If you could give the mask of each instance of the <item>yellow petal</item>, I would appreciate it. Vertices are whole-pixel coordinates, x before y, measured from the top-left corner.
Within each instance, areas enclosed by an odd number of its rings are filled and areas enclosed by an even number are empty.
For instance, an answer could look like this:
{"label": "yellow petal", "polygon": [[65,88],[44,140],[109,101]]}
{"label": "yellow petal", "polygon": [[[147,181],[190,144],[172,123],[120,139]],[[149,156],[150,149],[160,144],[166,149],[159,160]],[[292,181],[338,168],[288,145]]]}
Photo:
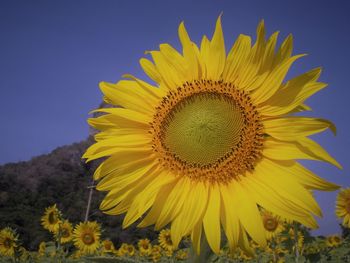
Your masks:
{"label": "yellow petal", "polygon": [[248,57],[251,49],[251,40],[250,36],[242,35],[243,34],[239,35],[235,43],[229,53],[227,57],[225,68],[223,72],[223,79],[227,80],[231,82],[234,82],[237,78],[247,62]]}
{"label": "yellow petal", "polygon": [[203,60],[202,72],[202,76],[205,78],[209,79],[210,73],[208,73],[208,68],[207,70],[208,64],[209,62],[210,64],[210,42],[206,36],[203,36],[201,43],[200,50],[200,55],[202,62]]}
{"label": "yellow petal", "polygon": [[217,19],[215,31],[209,45],[209,50],[207,59],[206,64],[207,72],[207,76],[209,79],[218,80],[220,79],[225,66],[226,56],[225,46],[221,23],[221,14]]}
{"label": "yellow petal", "polygon": [[109,204],[108,210],[102,208],[103,202],[101,204],[100,210],[107,210],[103,212],[107,214],[115,215],[127,212],[138,193],[142,192],[148,186],[152,183],[158,178],[159,172],[158,166],[153,165],[140,179],[135,181],[130,185],[120,190],[111,190],[108,194],[112,200],[111,199],[110,204],[114,202],[112,197],[116,197],[121,193],[127,192],[127,193],[120,203],[113,207]]}
{"label": "yellow petal", "polygon": [[139,61],[142,68],[147,75],[153,80],[157,83],[161,83],[161,76],[158,70],[154,64],[150,61],[148,59],[142,58],[141,57],[140,61]]}
{"label": "yellow petal", "polygon": [[145,217],[143,219],[138,226],[139,227],[147,227],[153,224],[155,224],[159,217],[169,195],[172,190],[175,187],[178,180],[175,180],[173,183],[163,186],[158,193],[155,199],[154,203],[152,207]]}
{"label": "yellow petal", "polygon": [[306,99],[322,89],[328,85],[320,82],[316,82],[320,74],[321,71],[320,67],[310,71],[292,79],[285,84],[283,88],[274,94],[271,98],[266,101],[259,107],[259,111],[262,115],[269,116],[275,116],[285,114],[293,110],[300,105],[303,104]]}
{"label": "yellow petal", "polygon": [[[125,124],[122,122],[135,122],[145,126],[149,124],[149,123],[152,119],[152,115],[143,114],[139,112],[128,109],[122,108],[102,108],[94,110],[90,113],[96,113],[94,112],[103,113],[109,113],[108,117],[110,118],[108,120],[106,115],[96,118],[98,119],[104,117],[109,121],[113,123],[114,127],[118,127],[119,121],[121,125]],[[124,126],[119,126],[121,128]]]}
{"label": "yellow petal", "polygon": [[306,138],[302,138],[298,139],[298,142],[301,147],[303,151],[307,152],[309,155],[318,160],[324,161],[334,165],[340,169],[342,169],[342,166],[331,156],[317,143],[314,141],[310,139],[305,137]]}
{"label": "yellow petal", "polygon": [[[103,200],[100,205],[100,209],[103,210],[109,210],[113,208],[117,205],[123,200],[125,199],[124,197],[132,190],[133,186],[142,184],[142,182],[147,182],[152,180],[152,176],[148,176],[146,175],[152,174],[155,170],[156,167],[154,163],[150,163],[149,165],[145,165],[144,164],[142,168],[138,167],[135,167],[132,173],[126,173],[131,175],[130,176],[129,182],[124,182],[124,184],[123,185],[109,191]],[[121,196],[125,196],[121,199],[119,197]]]}
{"label": "yellow petal", "polygon": [[203,222],[199,221],[198,222],[193,229],[191,233],[191,238],[193,245],[194,249],[198,256],[200,253],[201,242],[202,228],[202,223]]}
{"label": "yellow petal", "polygon": [[326,191],[333,191],[339,189],[339,186],[330,182],[327,181],[311,172],[311,171],[304,167],[300,164],[299,163],[295,163],[295,164],[292,171],[297,180],[306,187],[312,189],[314,189]]}
{"label": "yellow petal", "polygon": [[293,48],[293,36],[290,34],[283,42],[275,57],[274,62],[274,66],[275,66],[290,58]]}
{"label": "yellow petal", "polygon": [[220,193],[217,185],[212,185],[209,190],[209,194],[208,203],[207,209],[203,219],[203,223],[204,229],[208,243],[214,252],[218,254],[220,251],[221,232],[220,225]]}
{"label": "yellow petal", "polygon": [[143,215],[153,204],[158,193],[163,186],[170,184],[175,180],[175,177],[167,171],[162,170],[164,171],[160,172],[156,179],[153,180],[149,185],[136,195],[124,219],[123,224],[123,228],[128,227]]}
{"label": "yellow petal", "polygon": [[92,160],[111,155],[116,154],[122,151],[128,151],[128,149],[135,149],[134,153],[135,152],[141,152],[151,148],[151,138],[143,135],[137,134],[128,134],[130,135],[125,135],[117,137],[112,137],[112,138],[97,142],[88,148],[82,157],[82,158],[86,158],[88,162]]}
{"label": "yellow petal", "polygon": [[115,193],[137,180],[151,169],[154,165],[153,160],[149,158],[145,158],[143,159],[137,160],[133,162],[126,165],[122,166],[106,175],[100,180],[96,187],[97,190],[104,191],[108,191],[113,190]]}
{"label": "yellow petal", "polygon": [[98,180],[118,169],[125,168],[123,167],[128,166],[134,162],[137,161],[148,158],[152,155],[152,151],[151,147],[148,151],[144,151],[137,149],[138,150],[132,149],[131,151],[127,150],[124,152],[119,152],[110,157],[99,165],[97,169],[95,170],[94,175],[94,180]]}
{"label": "yellow petal", "polygon": [[188,67],[186,63],[187,62],[182,55],[178,53],[178,51],[168,44],[161,44],[160,47],[160,51],[169,64],[174,68],[179,78],[185,80],[192,79],[190,75],[191,72],[188,69]]}
{"label": "yellow petal", "polygon": [[282,140],[296,140],[296,138],[308,136],[313,134],[321,132],[329,128],[333,131],[334,135],[336,132],[336,128],[333,123],[329,121],[324,119],[303,117],[296,117],[292,116],[288,117],[266,120],[264,122],[264,128],[266,133],[277,139]]}
{"label": "yellow petal", "polygon": [[257,177],[258,172],[254,170],[254,174],[248,173],[246,177],[242,178],[240,182],[249,193],[253,200],[255,198],[256,203],[275,214],[287,219],[299,222],[308,227],[313,228],[317,228],[317,223],[313,217],[308,213],[308,211],[298,206],[289,200],[277,193],[270,185],[266,180],[262,180]]}
{"label": "yellow petal", "polygon": [[153,114],[154,110],[152,104],[148,101],[156,101],[156,100],[143,91],[136,82],[132,81],[126,81],[132,83],[125,84],[125,79],[115,84],[104,82],[100,82],[100,88],[103,93],[107,98],[107,101],[112,104],[117,106],[121,106],[132,110],[146,114]]}
{"label": "yellow petal", "polygon": [[187,195],[190,190],[190,186],[189,179],[185,178],[179,180],[170,193],[159,216],[155,227],[156,229],[160,229],[166,225],[176,217],[180,212],[182,210],[183,204],[186,201]]}
{"label": "yellow petal", "polygon": [[225,231],[226,236],[229,244],[230,250],[233,251],[236,247],[238,243],[240,227],[240,223],[238,219],[237,213],[234,208],[235,208],[231,200],[236,197],[231,194],[226,185],[222,185],[221,187],[220,185],[220,190],[222,201],[221,214],[220,212],[221,218],[221,222]]}
{"label": "yellow petal", "polygon": [[255,168],[256,173],[256,177],[260,180],[264,180],[270,184],[273,189],[282,196],[287,199],[294,203],[298,206],[315,214],[316,215],[321,216],[322,214],[320,209],[317,203],[310,193],[310,192],[300,185],[296,179],[282,166],[275,162],[271,161],[268,159],[263,159]]}
{"label": "yellow petal", "polygon": [[193,79],[197,79],[199,76],[199,71],[200,73],[198,61],[195,49],[195,44],[192,43],[189,37],[183,22],[182,22],[179,27],[178,32],[179,38],[181,43],[183,47],[183,52],[185,60],[186,59],[189,68],[188,71],[192,73],[192,75]]}
{"label": "yellow petal", "polygon": [[280,65],[276,66],[276,67],[267,77],[263,84],[251,94],[251,96],[256,103],[257,104],[263,103],[263,102],[267,100],[279,89],[280,89],[282,83],[290,67],[296,60],[305,55],[296,55],[287,60]]}
{"label": "yellow petal", "polygon": [[143,129],[131,128],[114,128],[116,129],[111,128],[111,129],[106,130],[98,133],[94,135],[95,142],[96,141],[100,141],[113,138],[115,137],[133,134],[140,134],[144,133],[145,130]]}
{"label": "yellow petal", "polygon": [[298,138],[298,140],[294,142],[290,141],[279,141],[271,138],[267,138],[264,143],[263,155],[269,158],[276,160],[284,160],[305,159],[323,161],[327,162],[336,166],[341,169],[341,165],[332,157],[318,144],[310,139],[305,137],[303,138]]}
{"label": "yellow petal", "polygon": [[[168,90],[166,89],[156,87],[146,82],[141,80],[130,74],[124,74],[122,77],[124,78],[131,79],[137,83],[144,91],[144,92],[149,94],[150,95],[155,98],[159,98],[159,99],[165,96]],[[158,103],[158,100],[157,100],[153,103],[156,104]]]}
{"label": "yellow petal", "polygon": [[247,193],[245,189],[237,182],[233,182],[230,186],[233,203],[235,204],[236,211],[239,219],[242,225],[247,232],[252,238],[255,242],[262,246],[266,246],[266,240],[265,233],[260,213],[256,204],[250,197]]}
{"label": "yellow petal", "polygon": [[186,202],[184,202],[183,207],[178,215],[174,220],[171,225],[171,236],[174,246],[177,247],[182,237],[186,235],[191,233],[196,224],[202,220],[207,205],[208,195],[208,190],[204,183],[198,182],[194,182],[196,183],[192,183],[191,190],[187,193]]}
{"label": "yellow petal", "polygon": [[240,227],[238,243],[238,246],[248,255],[252,256],[254,255],[254,251],[250,245],[249,240],[246,233],[243,229],[241,225]]}

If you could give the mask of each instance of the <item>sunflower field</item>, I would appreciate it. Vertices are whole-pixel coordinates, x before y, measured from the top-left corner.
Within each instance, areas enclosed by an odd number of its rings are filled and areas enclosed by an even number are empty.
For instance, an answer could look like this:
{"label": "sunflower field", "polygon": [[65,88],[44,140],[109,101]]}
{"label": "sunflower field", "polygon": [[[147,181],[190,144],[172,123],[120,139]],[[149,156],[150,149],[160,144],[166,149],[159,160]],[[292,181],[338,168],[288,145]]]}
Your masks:
{"label": "sunflower field", "polygon": [[101,238],[103,230],[98,222],[94,221],[81,222],[73,226],[62,214],[55,205],[47,208],[41,220],[42,227],[51,233],[52,239],[41,242],[37,251],[29,251],[21,245],[21,240],[15,230],[7,227],[0,231],[0,262],[68,262],[179,262],[267,262],[350,262],[350,235],[343,237],[338,234],[322,237],[312,237],[307,229],[299,224],[291,224],[286,222],[266,211],[262,211],[261,215],[268,240],[267,246],[262,247],[250,239],[249,241],[250,249],[246,250],[238,248],[233,251],[229,249],[228,245],[224,245],[218,254],[211,253],[209,246],[202,240],[202,250],[200,256],[195,252],[188,236],[183,239],[178,247],[175,247],[171,239],[170,229],[166,228],[160,231],[157,239],[151,240],[144,238],[133,244],[122,243],[119,247],[115,246],[111,240]]}
{"label": "sunflower field", "polygon": [[[319,81],[322,68],[315,68],[285,82],[286,76],[293,63],[306,55],[293,55],[293,39],[291,35],[285,38],[280,46],[277,45],[278,31],[267,38],[264,21],[259,22],[255,44],[249,36],[240,34],[227,55],[220,15],[217,20],[212,38],[203,37],[199,46],[192,41],[182,21],[177,32],[183,49],[181,54],[169,44],[161,44],[158,50],[145,52],[152,59],[142,58],[139,64],[150,79],[149,83],[127,73],[118,83],[101,82],[100,87],[106,107],[96,109],[88,122],[96,131],[93,144],[88,147],[82,157],[88,163],[95,160],[101,160],[93,175],[96,190],[106,192],[99,209],[108,216],[124,215],[122,229],[136,224],[140,228],[153,226],[158,235],[156,239],[141,238],[132,243],[116,244],[104,237],[103,224],[87,220],[73,224],[55,204],[46,208],[41,219],[41,226],[51,234],[51,240],[42,240],[36,251],[26,251],[15,229],[7,227],[0,230],[0,253],[2,262],[350,262],[350,188],[343,188],[318,176],[298,161],[303,159],[326,162],[342,170],[341,165],[310,136],[328,130],[336,134],[336,127],[331,121],[309,116],[310,107],[306,103],[307,99],[328,85]],[[334,191],[340,189],[335,206],[335,215],[342,220],[343,233],[324,237],[312,237],[309,231],[318,227],[315,216],[322,217],[322,212],[313,195],[314,191]]]}

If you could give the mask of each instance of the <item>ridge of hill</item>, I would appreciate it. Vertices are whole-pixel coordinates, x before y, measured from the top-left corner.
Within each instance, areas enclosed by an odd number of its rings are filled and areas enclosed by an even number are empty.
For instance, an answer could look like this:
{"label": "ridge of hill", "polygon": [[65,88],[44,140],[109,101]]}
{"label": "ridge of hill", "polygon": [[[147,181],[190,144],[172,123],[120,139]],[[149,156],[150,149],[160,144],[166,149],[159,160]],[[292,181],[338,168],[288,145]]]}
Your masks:
{"label": "ridge of hill", "polygon": [[[88,186],[92,185],[92,175],[98,164],[98,160],[87,164],[80,157],[93,142],[91,135],[87,140],[59,147],[48,154],[41,155],[24,162],[10,163],[0,166],[0,229],[9,226],[17,230],[23,246],[30,250],[37,250],[40,242],[52,240],[52,236],[49,232],[42,228],[40,220],[46,208],[56,203],[65,218],[75,224],[84,220],[89,191]],[[99,209],[99,205],[105,193],[94,190],[89,219],[98,221],[104,230],[101,237],[111,239],[117,247],[123,242],[134,243],[140,238],[148,237],[152,240],[156,237],[156,233],[149,228],[143,229],[137,229],[134,225],[122,231],[122,224],[123,216],[111,216],[103,214]]]}

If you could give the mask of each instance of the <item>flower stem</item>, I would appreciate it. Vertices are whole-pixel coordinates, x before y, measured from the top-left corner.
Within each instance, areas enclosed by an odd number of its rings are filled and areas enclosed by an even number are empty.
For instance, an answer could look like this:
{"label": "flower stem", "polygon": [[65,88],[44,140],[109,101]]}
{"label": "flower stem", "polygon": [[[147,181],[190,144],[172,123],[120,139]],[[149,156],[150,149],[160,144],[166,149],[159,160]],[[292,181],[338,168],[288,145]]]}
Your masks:
{"label": "flower stem", "polygon": [[293,223],[294,235],[295,251],[295,262],[298,263],[299,261],[299,256],[298,241],[298,226],[296,222]]}

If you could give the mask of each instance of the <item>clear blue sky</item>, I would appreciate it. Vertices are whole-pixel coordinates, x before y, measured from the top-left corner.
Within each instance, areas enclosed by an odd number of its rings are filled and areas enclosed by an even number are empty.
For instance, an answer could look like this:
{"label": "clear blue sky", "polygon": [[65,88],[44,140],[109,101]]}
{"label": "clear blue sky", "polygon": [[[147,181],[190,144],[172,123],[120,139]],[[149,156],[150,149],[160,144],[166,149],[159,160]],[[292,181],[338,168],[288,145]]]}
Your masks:
{"label": "clear blue sky", "polygon": [[[335,137],[328,132],[315,138],[345,167],[342,171],[323,163],[307,162],[307,166],[322,176],[344,186],[350,187],[349,151],[350,147],[350,127],[349,108],[350,88],[348,83],[350,54],[350,2],[345,0],[333,1],[260,1],[209,0],[185,1],[140,1],[108,0],[100,1],[58,0],[60,1],[34,0],[30,1],[2,0],[0,4],[0,85],[1,89],[0,104],[1,113],[0,118],[0,164],[27,160],[34,156],[49,152],[58,146],[71,143],[85,139],[89,133],[86,121],[89,111],[97,107],[102,100],[98,85],[101,80],[113,82],[118,81],[123,73],[130,73],[143,77],[138,61],[143,56],[145,50],[156,49],[160,43],[168,42],[178,47],[177,30],[178,25],[183,19],[192,38],[198,43],[203,33],[211,36],[216,18],[223,11],[223,28],[227,45],[231,45],[239,33],[255,35],[255,28],[260,20],[264,18],[269,34],[279,29],[283,38],[292,32],[295,40],[295,53],[308,53],[309,55],[296,63],[290,75],[292,76],[318,66],[323,66],[324,71],[320,80],[329,83],[329,87],[308,100],[314,111],[310,114],[331,119],[337,126],[339,134]],[[325,217],[319,221],[322,229],[315,233],[331,233],[339,231],[338,222],[334,216],[335,193],[321,193],[316,196],[324,211]]]}

